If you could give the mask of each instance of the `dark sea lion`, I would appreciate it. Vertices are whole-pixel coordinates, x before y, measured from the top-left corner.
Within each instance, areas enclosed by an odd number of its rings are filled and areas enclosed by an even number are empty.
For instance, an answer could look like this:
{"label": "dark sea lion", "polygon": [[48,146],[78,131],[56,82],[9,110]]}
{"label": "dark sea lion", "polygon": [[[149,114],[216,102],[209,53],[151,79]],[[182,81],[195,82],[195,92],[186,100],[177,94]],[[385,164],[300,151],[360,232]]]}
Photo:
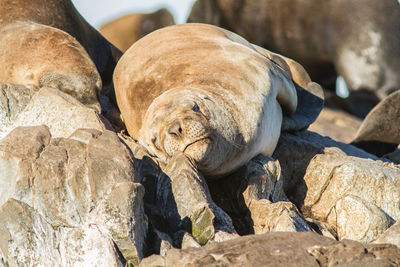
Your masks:
{"label": "dark sea lion", "polygon": [[[114,75],[117,101],[129,134],[147,148],[149,152],[165,163],[177,152],[182,152],[196,162],[200,171],[209,177],[218,177],[233,171],[259,153],[272,155],[281,132],[281,126],[287,130],[305,127],[316,118],[323,103],[317,101],[308,107],[314,107],[314,114],[301,114],[298,110],[298,101],[304,92],[321,91],[320,87],[311,81],[302,67],[294,61],[254,46],[238,35],[215,26],[203,24],[183,24],[164,28],[149,34],[138,41],[129,48],[118,63]],[[282,114],[294,114],[291,121],[282,124]],[[310,115],[311,120],[301,120]],[[309,91],[300,88],[307,87]]]}
{"label": "dark sea lion", "polygon": [[291,58],[301,63],[309,73],[312,79],[324,86],[333,89],[336,75],[342,75],[350,90],[359,92],[350,94],[350,99],[358,108],[348,107],[350,111],[362,117],[381,99],[400,88],[400,48],[400,6],[397,0],[376,1],[372,0],[330,0],[324,1],[310,0],[197,0],[192,9],[188,22],[196,22],[209,23],[234,31],[251,42]]}
{"label": "dark sea lion", "polygon": [[366,117],[358,130],[353,143],[357,146],[371,153],[381,156],[395,150],[400,143],[400,91],[396,91],[385,98],[378,105],[374,107]]}
{"label": "dark sea lion", "polygon": [[169,26],[174,24],[174,20],[171,14],[167,9],[163,8],[156,11],[152,13],[139,13],[127,15],[116,19],[102,26],[99,31],[108,40],[119,49],[124,52],[135,42],[139,39],[148,34],[162,27]]}

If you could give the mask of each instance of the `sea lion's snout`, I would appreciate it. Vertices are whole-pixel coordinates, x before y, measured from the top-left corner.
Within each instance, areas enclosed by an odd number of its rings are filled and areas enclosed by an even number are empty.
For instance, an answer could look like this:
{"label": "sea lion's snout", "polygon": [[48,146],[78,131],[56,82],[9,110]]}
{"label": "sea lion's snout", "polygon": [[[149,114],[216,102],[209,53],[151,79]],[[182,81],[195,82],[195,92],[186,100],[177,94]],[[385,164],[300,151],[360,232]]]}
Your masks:
{"label": "sea lion's snout", "polygon": [[[164,136],[164,148],[167,154],[171,157],[176,151],[185,152],[189,146],[198,146],[200,141],[206,139],[209,135],[207,128],[203,123],[195,118],[187,117],[183,119],[178,119],[169,124],[164,133],[162,133]],[[195,158],[199,158],[199,154]],[[193,156],[189,154],[188,156]],[[201,146],[205,144],[199,145]]]}

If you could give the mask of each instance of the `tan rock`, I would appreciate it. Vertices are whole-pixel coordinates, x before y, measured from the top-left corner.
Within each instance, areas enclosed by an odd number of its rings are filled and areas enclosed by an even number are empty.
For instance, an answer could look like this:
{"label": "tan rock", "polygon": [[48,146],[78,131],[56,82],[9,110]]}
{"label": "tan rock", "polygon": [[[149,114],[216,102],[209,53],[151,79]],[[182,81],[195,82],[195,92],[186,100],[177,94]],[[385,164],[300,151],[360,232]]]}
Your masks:
{"label": "tan rock", "polygon": [[285,178],[286,191],[289,197],[301,210],[305,216],[323,222],[327,222],[332,229],[337,232],[338,238],[350,238],[364,242],[368,242],[375,239],[389,227],[400,215],[400,168],[388,162],[380,161],[374,156],[357,149],[351,145],[347,145],[307,132],[302,132],[295,135],[283,135],[274,155],[280,160]]}
{"label": "tan rock", "polygon": [[[191,233],[198,243],[202,245],[206,244],[209,240],[222,241],[229,239],[235,238],[237,235],[232,223],[231,218],[219,207],[212,200],[204,177],[196,170],[194,163],[183,154],[178,154],[163,170],[167,176],[163,178],[163,182],[159,186],[165,188],[163,192],[159,192],[158,199],[172,198],[174,203],[170,203],[160,200],[160,204],[167,210],[166,213],[170,213],[169,218],[179,224],[185,223],[181,221],[189,220]],[[175,204],[177,214],[174,215],[170,212]],[[169,192],[168,187],[171,188]]]}
{"label": "tan rock", "polygon": [[311,231],[311,228],[303,218],[297,209],[287,198],[283,190],[283,181],[281,178],[281,169],[278,162],[269,157],[259,155],[248,163],[238,171],[221,180],[208,183],[213,198],[216,203],[229,214],[232,219],[236,229],[241,235],[248,234],[258,234],[275,231],[286,231],[290,232],[303,231]]}
{"label": "tan rock", "polygon": [[374,244],[384,244],[384,243],[388,244],[392,244],[398,246],[396,247],[400,247],[400,223],[399,221],[394,224],[385,232],[372,242]]}
{"label": "tan rock", "polygon": [[305,233],[286,233],[281,232],[247,236],[219,243],[216,243],[199,248],[191,248],[183,250],[171,249],[166,256],[159,256],[155,255],[144,259],[139,266],[333,266],[337,265],[342,266],[395,266],[400,264],[400,249],[392,245],[371,245],[365,246],[360,243],[353,241],[347,241],[341,242],[309,232]]}
{"label": "tan rock", "polygon": [[394,221],[375,205],[357,197],[348,195],[338,200],[336,204],[328,216],[328,224],[335,228],[336,225],[337,236],[339,240],[346,239],[357,240],[364,243],[368,243],[386,231]]}
{"label": "tan rock", "polygon": [[[24,97],[23,104],[10,106],[9,114],[14,114],[9,118],[9,122],[4,125],[0,138],[4,137],[8,133],[13,129],[19,126],[36,126],[44,124],[48,126],[53,137],[68,137],[76,130],[80,128],[90,128],[102,131],[112,128],[111,124],[95,110],[88,108],[72,97],[56,89],[50,88],[41,88],[33,95],[28,104],[26,99],[30,97],[31,87],[19,87],[25,96]],[[25,105],[23,109],[21,107]]]}

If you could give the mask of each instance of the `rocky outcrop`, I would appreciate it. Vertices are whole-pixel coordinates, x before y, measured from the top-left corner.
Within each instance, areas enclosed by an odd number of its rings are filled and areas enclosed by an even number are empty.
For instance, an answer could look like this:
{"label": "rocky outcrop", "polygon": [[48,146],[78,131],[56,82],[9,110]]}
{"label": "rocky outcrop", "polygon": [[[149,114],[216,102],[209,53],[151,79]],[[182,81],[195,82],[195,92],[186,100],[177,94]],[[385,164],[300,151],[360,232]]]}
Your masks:
{"label": "rocky outcrop", "polygon": [[38,88],[34,86],[30,86],[7,84],[2,84],[0,88],[0,138],[4,137],[13,129],[20,126],[30,126],[47,125],[53,137],[68,137],[75,131],[80,128],[89,128],[102,131],[113,128],[109,122],[96,111],[94,109],[88,108],[72,97],[56,89],[50,88]]}
{"label": "rocky outcrop", "polygon": [[127,147],[122,143],[115,133],[109,131],[87,130],[82,129],[75,132],[68,138],[53,138],[45,125],[36,127],[18,127],[0,142],[0,259],[5,264],[22,266],[43,265],[59,266],[78,265],[92,266],[99,265],[116,266],[127,263],[137,263],[143,257],[143,247],[147,224],[143,203],[144,190],[133,167],[134,158]]}
{"label": "rocky outcrop", "polygon": [[281,139],[280,144],[274,154],[280,160],[285,178],[285,189],[289,197],[301,210],[304,216],[326,223],[335,231],[338,239],[352,239],[367,243],[375,239],[400,217],[400,167],[391,163],[378,160],[374,156],[352,146],[336,142],[310,132],[301,132],[295,135],[283,135]]}
{"label": "rocky outcrop", "polygon": [[343,266],[395,266],[400,264],[400,248],[393,245],[382,244],[380,245],[363,245],[357,242],[346,240],[348,241],[339,242],[332,239],[308,232],[309,233],[272,233],[242,237],[232,240],[210,245],[200,248],[191,248],[183,250],[171,249],[166,256],[152,256],[143,260],[139,266],[332,266],[336,265]]}

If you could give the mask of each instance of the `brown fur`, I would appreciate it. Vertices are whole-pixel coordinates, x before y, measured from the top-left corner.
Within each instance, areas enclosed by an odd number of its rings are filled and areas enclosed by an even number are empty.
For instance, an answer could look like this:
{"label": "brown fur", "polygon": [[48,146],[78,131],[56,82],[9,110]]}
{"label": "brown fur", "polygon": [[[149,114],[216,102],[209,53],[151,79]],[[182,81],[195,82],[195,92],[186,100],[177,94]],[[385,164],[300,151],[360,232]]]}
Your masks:
{"label": "brown fur", "polygon": [[[93,106],[100,110],[99,99],[100,89],[105,97],[101,101],[107,106],[105,115],[116,123],[119,123],[115,116],[116,110],[112,107],[115,97],[112,82],[112,74],[117,61],[121,55],[120,51],[113,46],[83,19],[69,0],[1,0],[0,5],[0,29],[4,34],[0,35],[2,52],[1,65],[3,66],[0,83],[12,82],[19,83],[31,82],[38,86],[48,85],[57,88],[74,96],[84,103]],[[29,33],[29,27],[33,27],[36,35]],[[12,36],[12,26],[16,29],[16,35]]]}
{"label": "brown fur", "polygon": [[[261,53],[243,38],[233,33],[211,25],[199,24],[187,24],[167,27],[147,35],[128,49],[119,62],[114,73],[117,101],[129,134],[148,148],[150,152],[165,162],[177,151],[183,152],[197,162],[200,170],[210,176],[222,175],[235,169],[258,153],[272,154],[279,136],[282,119],[281,105],[288,115],[296,110],[297,102],[296,89],[292,78],[292,67],[298,64],[278,55],[265,50]],[[304,72],[302,77],[300,67],[294,73],[293,79],[301,78],[298,82],[305,82],[309,76]]]}
{"label": "brown fur", "polygon": [[57,88],[73,96],[80,101],[85,104],[100,110],[97,97],[101,87],[101,80],[95,66],[82,46],[71,36],[63,31],[47,26],[30,22],[18,22],[4,27],[0,31],[0,64],[2,67],[0,71],[0,79],[1,83],[25,84],[33,84],[40,87],[50,87]]}
{"label": "brown fur", "polygon": [[29,21],[53,27],[64,31],[75,37],[78,41],[86,50],[95,64],[102,78],[104,84],[110,83],[112,79],[112,73],[116,63],[121,55],[121,52],[113,46],[92,27],[85,20],[78,12],[73,5],[70,0],[0,0],[0,29],[12,23],[20,21]]}
{"label": "brown fur", "polygon": [[102,33],[108,40],[122,51],[124,52],[135,42],[144,36],[162,27],[169,26],[174,24],[174,20],[172,16],[167,9],[161,9],[157,11],[152,13],[140,13],[127,15],[114,20],[104,25],[100,29],[100,33]]}

